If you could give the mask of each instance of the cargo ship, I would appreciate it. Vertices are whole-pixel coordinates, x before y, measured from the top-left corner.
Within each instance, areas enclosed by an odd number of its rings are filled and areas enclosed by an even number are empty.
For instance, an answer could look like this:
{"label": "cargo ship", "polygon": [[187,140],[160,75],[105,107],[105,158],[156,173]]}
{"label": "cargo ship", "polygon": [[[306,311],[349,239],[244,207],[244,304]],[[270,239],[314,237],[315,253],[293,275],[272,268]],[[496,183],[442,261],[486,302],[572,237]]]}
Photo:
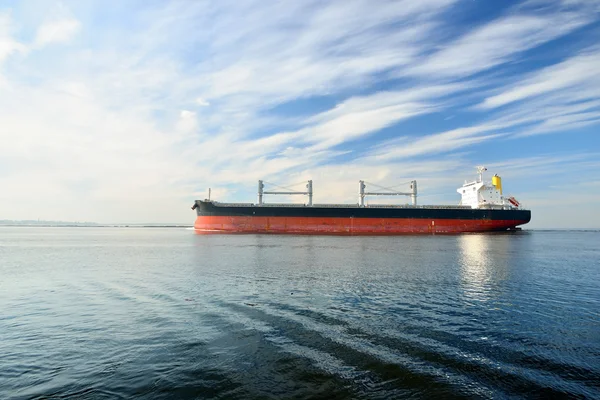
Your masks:
{"label": "cargo ship", "polygon": [[[224,203],[215,201],[208,198],[204,200],[196,200],[192,208],[197,214],[194,226],[195,232],[201,234],[215,233],[288,234],[381,235],[418,234],[442,234],[520,230],[519,226],[528,223],[531,218],[531,210],[525,209],[513,196],[503,196],[501,177],[494,175],[491,182],[483,182],[484,167],[478,167],[478,176],[474,181],[466,182],[456,191],[462,196],[458,205],[417,205],[417,182],[412,180],[407,192],[395,192],[391,190],[367,191],[365,181],[359,181],[358,204],[313,204],[313,184],[309,179],[304,191],[265,191],[264,181],[258,181],[258,203]],[[396,205],[366,204],[366,196],[410,196],[410,204]],[[302,195],[307,197],[307,201],[301,204],[288,203],[282,204],[264,202],[265,195]]]}

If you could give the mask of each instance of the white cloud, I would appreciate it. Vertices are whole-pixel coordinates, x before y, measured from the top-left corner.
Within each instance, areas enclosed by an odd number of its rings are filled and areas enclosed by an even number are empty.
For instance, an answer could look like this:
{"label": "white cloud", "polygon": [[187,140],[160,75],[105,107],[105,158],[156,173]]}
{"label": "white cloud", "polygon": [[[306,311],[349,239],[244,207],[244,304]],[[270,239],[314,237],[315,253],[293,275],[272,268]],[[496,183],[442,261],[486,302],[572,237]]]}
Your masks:
{"label": "white cloud", "polygon": [[195,102],[199,105],[205,107],[210,105],[210,103],[206,100],[204,98],[198,97]]}
{"label": "white cloud", "polygon": [[198,123],[196,113],[188,110],[181,110],[179,120],[177,124],[177,129],[183,132],[192,132],[196,131],[198,127]]}
{"label": "white cloud", "polygon": [[44,22],[38,29],[35,38],[34,44],[37,46],[43,46],[52,43],[61,43],[68,42],[81,28],[80,22],[74,19],[63,19],[59,20],[52,20]]}
{"label": "white cloud", "polygon": [[11,27],[12,29],[11,19],[9,14],[0,12],[0,67],[4,61],[12,54],[18,52],[22,52],[26,51],[26,47],[14,39],[11,34]]}

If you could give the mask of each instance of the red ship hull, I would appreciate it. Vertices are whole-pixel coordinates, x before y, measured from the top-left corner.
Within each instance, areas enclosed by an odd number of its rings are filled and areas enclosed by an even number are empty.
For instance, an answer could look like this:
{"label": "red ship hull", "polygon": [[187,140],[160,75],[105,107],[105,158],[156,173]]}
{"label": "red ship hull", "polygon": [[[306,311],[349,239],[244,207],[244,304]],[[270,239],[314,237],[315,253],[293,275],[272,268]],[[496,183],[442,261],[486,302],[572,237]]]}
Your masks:
{"label": "red ship hull", "polygon": [[469,232],[504,231],[512,229],[519,225],[526,224],[530,220],[496,219],[436,219],[414,218],[355,218],[333,217],[245,216],[210,216],[198,215],[194,225],[196,233],[202,234],[219,233],[262,233],[285,234],[322,234],[345,235],[386,235],[409,234],[445,234]]}

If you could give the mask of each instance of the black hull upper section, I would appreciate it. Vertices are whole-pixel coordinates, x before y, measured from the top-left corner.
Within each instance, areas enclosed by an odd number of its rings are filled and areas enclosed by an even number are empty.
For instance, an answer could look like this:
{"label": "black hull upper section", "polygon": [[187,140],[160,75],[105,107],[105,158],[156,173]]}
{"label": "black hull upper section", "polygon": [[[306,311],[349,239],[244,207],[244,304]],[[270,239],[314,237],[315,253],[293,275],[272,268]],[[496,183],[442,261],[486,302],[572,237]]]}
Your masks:
{"label": "black hull upper section", "polygon": [[523,224],[529,222],[531,218],[531,210],[482,209],[460,208],[427,206],[409,207],[381,207],[323,206],[293,206],[289,207],[283,206],[223,205],[209,201],[202,201],[198,200],[195,205],[198,216],[242,216],[275,217],[344,218],[380,218],[435,219],[480,220],[519,220]]}

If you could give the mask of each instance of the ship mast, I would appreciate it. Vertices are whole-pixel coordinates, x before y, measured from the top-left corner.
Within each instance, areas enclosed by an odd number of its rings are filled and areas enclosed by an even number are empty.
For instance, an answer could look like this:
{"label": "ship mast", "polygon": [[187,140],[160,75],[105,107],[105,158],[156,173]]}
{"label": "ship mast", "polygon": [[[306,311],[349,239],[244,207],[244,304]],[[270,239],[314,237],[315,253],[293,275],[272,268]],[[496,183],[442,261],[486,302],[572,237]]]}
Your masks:
{"label": "ship mast", "polygon": [[483,180],[483,172],[488,170],[487,169],[485,166],[477,166],[478,178],[478,182],[482,182]]}

